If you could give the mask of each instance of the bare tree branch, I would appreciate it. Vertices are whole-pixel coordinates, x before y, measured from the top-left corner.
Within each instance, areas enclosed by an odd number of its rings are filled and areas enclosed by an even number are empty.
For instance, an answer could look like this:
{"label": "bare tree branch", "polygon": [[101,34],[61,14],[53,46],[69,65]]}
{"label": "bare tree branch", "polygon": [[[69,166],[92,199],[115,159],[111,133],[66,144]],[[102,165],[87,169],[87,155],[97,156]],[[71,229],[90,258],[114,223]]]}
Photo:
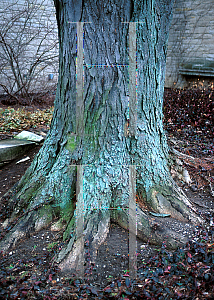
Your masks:
{"label": "bare tree branch", "polygon": [[[18,1],[14,2],[3,9],[3,17],[1,22],[0,35],[0,68],[1,72],[0,79],[0,85],[7,94],[12,95],[17,95],[28,96],[35,86],[39,75],[42,75],[42,72],[53,64],[54,60],[58,60],[58,48],[57,25],[51,14],[55,10],[51,11],[45,9],[45,1],[41,0],[33,0],[35,1],[26,0],[21,10],[17,8]],[[39,8],[44,8],[38,12]],[[15,14],[10,13],[15,10]]]}

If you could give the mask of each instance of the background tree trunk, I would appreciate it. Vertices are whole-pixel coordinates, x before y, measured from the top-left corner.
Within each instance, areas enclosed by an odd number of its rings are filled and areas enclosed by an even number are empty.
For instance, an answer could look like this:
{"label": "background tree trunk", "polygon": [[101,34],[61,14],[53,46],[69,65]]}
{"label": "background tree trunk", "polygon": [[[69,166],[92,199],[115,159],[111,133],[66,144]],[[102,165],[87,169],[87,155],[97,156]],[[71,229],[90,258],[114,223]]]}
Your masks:
{"label": "background tree trunk", "polygon": [[[166,50],[173,0],[133,1],[87,1],[81,2],[55,0],[56,12],[59,29],[59,79],[53,119],[48,137],[39,153],[23,178],[10,193],[12,206],[16,200],[16,207],[10,221],[16,218],[25,207],[26,213],[1,243],[1,249],[6,250],[16,243],[18,239],[29,231],[39,230],[51,223],[53,214],[59,218],[58,225],[67,223],[64,238],[72,237],[67,247],[59,253],[58,261],[62,261],[61,267],[65,268],[68,263],[70,267],[77,267],[80,257],[82,236],[76,227],[75,218],[80,219],[84,217],[84,238],[88,240],[95,257],[97,247],[102,243],[107,235],[110,220],[114,220],[122,226],[128,229],[129,183],[129,165],[136,165],[138,205],[138,234],[142,239],[161,244],[163,239],[167,237],[167,245],[173,247],[184,241],[183,237],[167,228],[157,227],[149,215],[149,211],[167,214],[181,221],[191,221],[195,223],[199,221],[190,202],[173,182],[169,171],[168,148],[162,122],[163,116],[162,110],[165,72]],[[130,22],[136,22],[137,42],[137,133],[132,136],[126,134],[129,117],[129,38],[128,31]],[[78,21],[89,22],[84,24],[84,122],[83,126],[85,135],[76,135],[76,30]],[[83,183],[82,189],[75,198],[75,184],[79,177]],[[77,179],[76,168],[80,171]]]}

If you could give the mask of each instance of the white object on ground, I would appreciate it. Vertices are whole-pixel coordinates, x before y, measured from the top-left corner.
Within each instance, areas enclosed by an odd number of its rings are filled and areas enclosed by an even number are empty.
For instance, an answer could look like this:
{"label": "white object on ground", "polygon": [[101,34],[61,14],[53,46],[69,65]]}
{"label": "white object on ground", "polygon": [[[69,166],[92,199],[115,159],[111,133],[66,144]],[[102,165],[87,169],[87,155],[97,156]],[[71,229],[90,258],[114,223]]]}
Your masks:
{"label": "white object on ground", "polygon": [[22,132],[18,134],[18,135],[13,138],[18,139],[27,140],[29,141],[38,142],[38,143],[44,140],[44,137],[38,135],[28,131],[22,131]]}
{"label": "white object on ground", "polygon": [[22,159],[15,163],[17,164],[30,160],[30,157],[27,157]]}
{"label": "white object on ground", "polygon": [[188,172],[185,168],[183,171],[183,180],[188,184],[190,184],[192,181]]}

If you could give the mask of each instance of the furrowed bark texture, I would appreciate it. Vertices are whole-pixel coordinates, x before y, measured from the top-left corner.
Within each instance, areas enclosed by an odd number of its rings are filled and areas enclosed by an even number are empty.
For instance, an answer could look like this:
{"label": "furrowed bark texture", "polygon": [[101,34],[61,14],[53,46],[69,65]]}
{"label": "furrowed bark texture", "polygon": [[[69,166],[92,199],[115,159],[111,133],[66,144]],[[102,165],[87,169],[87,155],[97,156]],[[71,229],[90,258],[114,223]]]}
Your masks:
{"label": "furrowed bark texture", "polygon": [[[20,214],[23,208],[28,212],[6,237],[0,248],[6,250],[28,231],[38,230],[51,223],[53,214],[59,216],[59,224],[64,221],[68,224],[63,237],[73,236],[65,249],[59,254],[58,262],[67,257],[63,266],[68,262],[73,266],[78,264],[82,236],[81,231],[75,227],[75,218],[84,221],[84,237],[89,240],[94,253],[107,235],[110,219],[115,221],[125,228],[128,228],[129,184],[129,165],[135,165],[137,177],[137,193],[140,200],[138,207],[138,235],[145,240],[149,238],[154,243],[161,243],[165,232],[169,236],[168,241],[169,246],[175,247],[176,240],[169,229],[156,230],[151,238],[153,227],[151,219],[148,214],[148,210],[168,214],[182,221],[197,221],[191,204],[173,182],[168,169],[168,150],[163,125],[163,115],[162,111],[165,71],[166,51],[173,0],[117,1],[93,1],[55,0],[57,22],[59,27],[59,78],[53,119],[48,137],[36,158],[21,181],[10,193],[12,205],[17,204],[11,220]],[[130,86],[129,69],[129,22],[136,22],[137,48],[136,56],[137,62],[137,129],[135,135],[128,135],[127,130],[129,119],[129,90]],[[78,68],[76,64],[76,42],[77,22],[84,22],[84,89],[83,93],[84,111],[82,125],[76,114],[78,105],[76,92],[81,81],[76,83]],[[78,177],[82,180],[81,192],[77,192],[77,204],[74,196]],[[80,124],[85,135],[77,134],[76,129]],[[143,205],[145,212],[140,209]]]}

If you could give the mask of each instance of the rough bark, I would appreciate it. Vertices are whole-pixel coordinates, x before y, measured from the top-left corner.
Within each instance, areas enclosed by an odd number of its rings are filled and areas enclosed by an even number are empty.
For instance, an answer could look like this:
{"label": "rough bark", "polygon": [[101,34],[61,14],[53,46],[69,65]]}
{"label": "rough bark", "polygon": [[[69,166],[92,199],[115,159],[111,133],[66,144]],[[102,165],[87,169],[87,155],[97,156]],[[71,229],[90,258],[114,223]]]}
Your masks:
{"label": "rough bark", "polygon": [[[23,178],[9,193],[10,202],[15,208],[10,220],[5,221],[5,226],[21,214],[24,208],[26,212],[1,243],[1,249],[6,251],[30,231],[37,231],[52,223],[52,216],[58,216],[58,228],[66,222],[65,239],[72,235],[66,248],[59,253],[58,260],[61,264],[62,269],[77,268],[83,258],[82,247],[84,240],[89,241],[93,259],[95,259],[97,249],[107,235],[110,221],[114,221],[128,229],[129,165],[136,165],[137,181],[138,209],[137,222],[138,236],[153,243],[161,244],[164,238],[170,248],[186,241],[185,239],[169,229],[156,225],[149,212],[164,213],[183,222],[197,223],[201,221],[197,215],[193,206],[172,180],[169,170],[168,148],[163,127],[163,115],[162,111],[167,41],[173,1],[169,0],[120,1],[72,1],[55,1],[59,31],[59,78],[53,119],[48,137],[39,153]],[[130,22],[140,22],[136,25],[137,31],[137,130],[135,135],[127,135],[129,84],[128,24]],[[84,66],[84,136],[76,135],[76,23],[68,22],[92,22],[84,24],[84,63],[88,66]],[[78,176],[83,177],[83,190],[76,193],[76,181]],[[76,218],[80,220],[84,218],[84,235],[76,226]]]}

